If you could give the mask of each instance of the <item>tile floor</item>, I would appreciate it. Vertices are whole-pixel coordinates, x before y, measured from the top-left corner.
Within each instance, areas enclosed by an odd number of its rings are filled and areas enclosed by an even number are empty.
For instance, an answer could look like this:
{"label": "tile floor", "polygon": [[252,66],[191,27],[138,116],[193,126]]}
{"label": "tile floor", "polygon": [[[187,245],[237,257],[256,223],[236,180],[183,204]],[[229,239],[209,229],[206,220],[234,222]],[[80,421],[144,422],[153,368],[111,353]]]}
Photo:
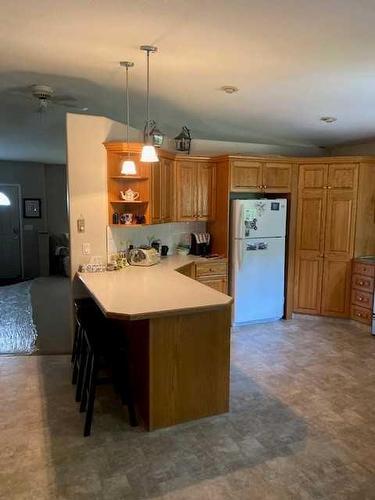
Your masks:
{"label": "tile floor", "polygon": [[1,396],[0,415],[0,499],[19,499],[162,499],[246,500],[319,499],[375,499],[375,339],[359,325],[348,321],[303,317],[289,321],[238,329],[233,335],[231,401],[231,413],[151,433],[128,428],[125,413],[109,391],[102,389],[98,399],[92,437],[83,439],[82,434],[82,419],[73,400],[73,390],[70,384],[70,365],[68,356],[0,357]]}

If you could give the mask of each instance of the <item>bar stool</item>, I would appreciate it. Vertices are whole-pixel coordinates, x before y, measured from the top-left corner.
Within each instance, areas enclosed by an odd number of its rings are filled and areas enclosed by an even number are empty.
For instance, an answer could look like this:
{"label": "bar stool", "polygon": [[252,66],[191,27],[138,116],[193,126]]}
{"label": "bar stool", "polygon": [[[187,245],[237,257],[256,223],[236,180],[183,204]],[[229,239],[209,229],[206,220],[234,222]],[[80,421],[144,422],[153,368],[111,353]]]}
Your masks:
{"label": "bar stool", "polygon": [[[73,386],[77,383],[78,379],[81,357],[80,357],[82,346],[83,318],[89,315],[97,317],[101,315],[100,311],[93,300],[89,298],[74,299],[75,321],[75,329],[72,353],[71,361],[73,366],[72,381]],[[80,391],[81,393],[81,387],[77,392],[77,398]],[[78,402],[79,399],[75,398]]]}
{"label": "bar stool", "polygon": [[[115,390],[120,393],[122,404],[128,405],[129,421],[131,426],[137,425],[137,421],[133,401],[128,366],[127,351],[122,344],[121,337],[112,327],[111,321],[106,319],[96,307],[83,307],[80,311],[80,344],[77,350],[77,362],[78,368],[76,398],[80,403],[80,412],[86,412],[84,428],[84,436],[90,436],[97,384],[113,383]],[[104,368],[107,372],[107,376],[101,378],[100,373]]]}

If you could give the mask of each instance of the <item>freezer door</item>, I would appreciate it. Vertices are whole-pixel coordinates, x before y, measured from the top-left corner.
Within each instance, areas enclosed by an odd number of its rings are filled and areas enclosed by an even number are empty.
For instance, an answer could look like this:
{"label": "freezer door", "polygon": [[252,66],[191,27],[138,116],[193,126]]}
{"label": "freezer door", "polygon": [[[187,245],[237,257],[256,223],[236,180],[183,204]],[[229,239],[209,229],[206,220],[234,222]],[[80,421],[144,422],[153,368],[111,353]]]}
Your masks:
{"label": "freezer door", "polygon": [[257,322],[263,322],[276,320],[282,318],[284,306],[284,275],[285,253],[285,238],[263,238],[262,239],[240,240],[234,240],[232,248],[232,268],[231,291],[234,298],[234,321],[235,325]]}
{"label": "freezer door", "polygon": [[285,237],[286,223],[287,199],[257,199],[255,200],[234,200],[232,203],[232,238],[255,238],[278,237]]}

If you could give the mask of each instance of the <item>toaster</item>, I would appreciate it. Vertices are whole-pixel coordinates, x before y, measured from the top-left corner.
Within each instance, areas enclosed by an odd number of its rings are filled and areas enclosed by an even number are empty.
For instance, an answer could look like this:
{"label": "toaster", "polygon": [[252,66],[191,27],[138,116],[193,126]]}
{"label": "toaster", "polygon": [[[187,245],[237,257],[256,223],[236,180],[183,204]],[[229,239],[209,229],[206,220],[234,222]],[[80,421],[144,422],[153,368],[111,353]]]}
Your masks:
{"label": "toaster", "polygon": [[128,260],[129,264],[135,266],[151,266],[160,263],[160,256],[156,249],[151,247],[139,247],[141,248],[136,248],[129,251]]}

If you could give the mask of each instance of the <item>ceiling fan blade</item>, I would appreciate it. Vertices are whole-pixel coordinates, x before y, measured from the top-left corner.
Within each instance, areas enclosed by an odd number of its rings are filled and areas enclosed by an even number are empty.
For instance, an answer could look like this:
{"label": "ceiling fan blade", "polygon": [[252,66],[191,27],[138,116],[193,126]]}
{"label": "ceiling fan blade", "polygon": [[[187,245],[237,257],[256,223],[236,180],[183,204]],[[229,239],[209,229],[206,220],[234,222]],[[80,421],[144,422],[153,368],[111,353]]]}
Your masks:
{"label": "ceiling fan blade", "polygon": [[64,95],[60,94],[62,95],[54,95],[52,98],[53,101],[57,103],[60,102],[62,103],[67,102],[76,102],[77,100],[78,99],[70,95]]}
{"label": "ceiling fan blade", "polygon": [[50,102],[54,105],[61,107],[69,108],[73,109],[77,109],[83,111],[87,111],[88,109],[87,107],[83,107],[76,104],[64,102],[56,102],[54,99]]}
{"label": "ceiling fan blade", "polygon": [[11,88],[6,90],[5,92],[13,96],[21,97],[25,98],[29,100],[33,100],[34,99],[33,97],[30,93],[29,89],[21,87],[17,88]]}

